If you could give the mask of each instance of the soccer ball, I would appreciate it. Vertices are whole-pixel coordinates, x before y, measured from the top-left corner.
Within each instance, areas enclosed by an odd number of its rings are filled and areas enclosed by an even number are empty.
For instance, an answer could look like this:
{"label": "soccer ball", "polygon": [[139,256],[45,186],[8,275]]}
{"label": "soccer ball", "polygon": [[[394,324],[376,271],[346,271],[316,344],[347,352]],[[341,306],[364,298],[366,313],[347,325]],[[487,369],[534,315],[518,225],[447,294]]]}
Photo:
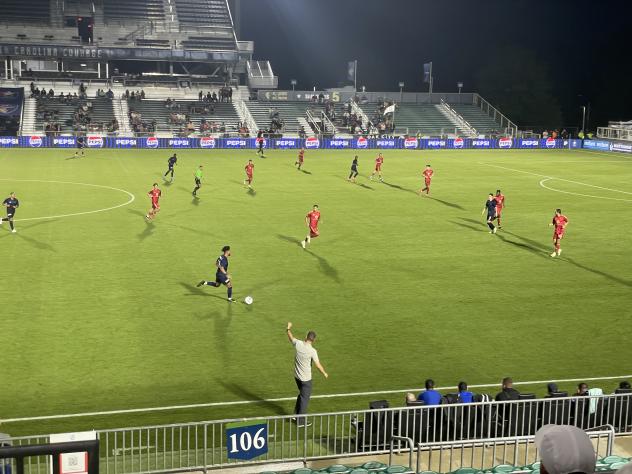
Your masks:
{"label": "soccer ball", "polygon": [[248,305],[250,305],[252,304],[254,300],[253,299],[251,296],[246,296],[244,299],[244,303]]}

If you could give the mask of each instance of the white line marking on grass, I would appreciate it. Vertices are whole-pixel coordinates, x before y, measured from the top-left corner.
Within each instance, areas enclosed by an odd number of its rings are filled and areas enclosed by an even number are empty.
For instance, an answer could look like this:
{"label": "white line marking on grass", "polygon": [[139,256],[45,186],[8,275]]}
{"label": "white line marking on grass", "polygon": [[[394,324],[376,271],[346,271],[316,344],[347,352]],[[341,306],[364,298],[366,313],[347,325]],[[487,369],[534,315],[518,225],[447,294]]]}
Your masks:
{"label": "white line marking on grass", "polygon": [[[46,420],[123,414],[181,410],[186,409],[218,407],[289,401],[295,400],[297,396],[256,400],[242,400],[223,402],[214,402],[184,405],[144,408],[128,409],[94,412],[15,418],[0,420],[0,424],[5,423]],[[320,399],[341,398],[376,395],[414,393],[422,391],[421,387],[407,389],[330,394],[314,395],[311,399]],[[582,382],[610,380],[620,380],[632,378],[632,374],[616,376],[584,378],[514,382],[514,385],[536,385],[554,382],[559,383]],[[500,386],[500,381],[495,383],[468,385],[470,388],[482,388]],[[452,386],[435,388],[439,390],[451,390],[456,389],[456,384]]]}
{"label": "white line marking on grass", "polygon": [[516,172],[526,174],[532,175],[538,177],[546,178],[548,180],[554,180],[563,181],[571,183],[585,186],[624,194],[628,195],[632,195],[632,192],[630,192],[599,186],[581,182],[537,173],[505,167],[504,166],[482,163],[479,162],[479,164],[498,168]]}
{"label": "white line marking on grass", "polygon": [[58,215],[38,217],[29,218],[15,219],[16,223],[18,221],[22,222],[36,220],[53,219],[91,214],[95,213],[104,212],[126,206],[132,203],[135,199],[135,195],[128,191],[110,186],[94,184],[74,182],[70,182],[50,180],[20,179],[0,178],[0,181],[30,182],[66,184],[85,186],[107,189],[118,191],[127,194],[130,199],[126,202],[118,205],[100,209],[89,211]]}
{"label": "white line marking on grass", "polygon": [[[632,199],[628,199],[607,197],[601,196],[591,195],[561,190],[550,187],[545,185],[544,183],[551,180],[555,180],[555,178],[547,178],[540,181],[539,184],[542,187],[549,190],[561,193],[579,196],[610,200],[629,202],[632,202]],[[623,192],[622,190],[618,192]],[[628,194],[630,193],[625,193]]]}

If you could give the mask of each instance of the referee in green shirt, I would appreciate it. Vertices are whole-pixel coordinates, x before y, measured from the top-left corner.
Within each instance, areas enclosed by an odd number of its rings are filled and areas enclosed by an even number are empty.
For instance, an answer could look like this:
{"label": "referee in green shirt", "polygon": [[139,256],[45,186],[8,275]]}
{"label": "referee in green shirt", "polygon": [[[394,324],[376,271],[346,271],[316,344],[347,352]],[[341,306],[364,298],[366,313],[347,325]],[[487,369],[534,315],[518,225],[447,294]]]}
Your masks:
{"label": "referee in green shirt", "polygon": [[194,175],[195,183],[195,187],[192,193],[193,197],[197,197],[197,192],[201,187],[201,183],[203,175],[203,167],[201,164],[198,169],[195,171]]}

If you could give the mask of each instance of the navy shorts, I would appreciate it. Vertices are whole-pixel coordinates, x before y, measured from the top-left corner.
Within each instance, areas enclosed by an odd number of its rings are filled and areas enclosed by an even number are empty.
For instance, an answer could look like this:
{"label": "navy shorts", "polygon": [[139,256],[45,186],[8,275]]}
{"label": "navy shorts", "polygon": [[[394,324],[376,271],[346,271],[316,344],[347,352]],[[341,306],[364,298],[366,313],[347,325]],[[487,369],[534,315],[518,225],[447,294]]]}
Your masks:
{"label": "navy shorts", "polygon": [[226,274],[222,273],[217,273],[216,276],[216,283],[225,285],[230,281]]}
{"label": "navy shorts", "polygon": [[493,213],[488,213],[487,215],[487,219],[488,221],[493,220],[496,218],[496,214],[495,213],[491,214]]}

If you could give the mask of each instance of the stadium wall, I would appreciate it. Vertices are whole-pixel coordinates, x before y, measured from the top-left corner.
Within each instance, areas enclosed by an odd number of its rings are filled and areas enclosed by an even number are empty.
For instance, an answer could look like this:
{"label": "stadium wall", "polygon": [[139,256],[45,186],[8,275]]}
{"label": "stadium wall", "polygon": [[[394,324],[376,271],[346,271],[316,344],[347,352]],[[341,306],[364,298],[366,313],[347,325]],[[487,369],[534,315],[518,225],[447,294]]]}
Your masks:
{"label": "stadium wall", "polygon": [[[303,147],[307,149],[481,149],[543,149],[582,148],[582,140],[502,138],[498,139],[476,138],[451,138],[447,139],[431,138],[327,138],[309,137],[305,139],[293,138],[264,138],[264,148],[273,149],[297,149]],[[84,140],[85,148],[110,148],[155,149],[161,148],[178,149],[255,149],[258,145],[257,138],[221,138],[205,137],[183,138],[131,137],[115,137],[87,136]],[[0,137],[0,148],[75,148],[78,144],[77,137],[71,136],[50,137],[35,135],[34,136]],[[585,140],[584,148],[604,150],[601,145],[595,149],[589,140]],[[610,151],[632,151],[613,147]]]}

